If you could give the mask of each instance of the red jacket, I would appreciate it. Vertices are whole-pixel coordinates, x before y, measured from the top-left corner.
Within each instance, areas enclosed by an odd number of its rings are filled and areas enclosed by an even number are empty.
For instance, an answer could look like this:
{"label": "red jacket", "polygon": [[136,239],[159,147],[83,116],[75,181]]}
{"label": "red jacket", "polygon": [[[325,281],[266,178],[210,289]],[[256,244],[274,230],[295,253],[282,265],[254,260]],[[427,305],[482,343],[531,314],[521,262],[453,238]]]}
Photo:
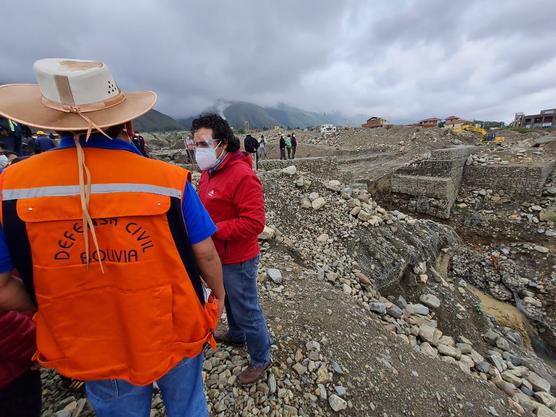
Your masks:
{"label": "red jacket", "polygon": [[6,386],[28,370],[32,363],[32,358],[36,350],[35,335],[35,325],[32,319],[32,313],[23,313],[12,311],[0,312],[0,389]]}
{"label": "red jacket", "polygon": [[228,155],[216,172],[209,175],[208,171],[203,171],[199,182],[198,193],[203,204],[217,226],[217,231],[213,238],[218,253],[223,264],[231,264],[240,263],[256,257],[259,253],[258,236],[263,231],[265,224],[265,211],[263,191],[261,183],[252,168],[252,159],[250,155],[244,152],[238,151]]}

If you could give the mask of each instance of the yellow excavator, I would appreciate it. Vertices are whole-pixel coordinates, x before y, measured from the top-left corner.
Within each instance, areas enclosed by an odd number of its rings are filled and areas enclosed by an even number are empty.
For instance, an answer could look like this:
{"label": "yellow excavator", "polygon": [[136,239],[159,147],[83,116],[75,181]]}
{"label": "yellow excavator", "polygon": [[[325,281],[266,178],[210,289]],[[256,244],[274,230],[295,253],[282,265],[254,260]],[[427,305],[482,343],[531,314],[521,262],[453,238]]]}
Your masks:
{"label": "yellow excavator", "polygon": [[500,144],[505,141],[505,137],[497,135],[495,132],[490,132],[486,129],[469,124],[465,124],[461,126],[453,129],[454,132],[459,133],[466,131],[477,133],[481,136],[481,142],[488,144]]}

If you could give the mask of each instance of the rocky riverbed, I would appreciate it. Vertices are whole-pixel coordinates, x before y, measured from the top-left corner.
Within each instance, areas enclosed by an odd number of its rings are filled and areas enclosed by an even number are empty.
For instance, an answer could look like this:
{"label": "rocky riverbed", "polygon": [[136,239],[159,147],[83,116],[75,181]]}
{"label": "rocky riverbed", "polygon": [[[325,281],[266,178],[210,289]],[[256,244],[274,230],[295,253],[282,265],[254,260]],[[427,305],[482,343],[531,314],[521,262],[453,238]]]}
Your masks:
{"label": "rocky riverbed", "polygon": [[[485,251],[485,242],[467,242],[451,226],[380,206],[363,184],[354,183],[330,161],[316,169],[301,165],[260,171],[267,203],[267,227],[261,236],[262,253],[259,280],[260,295],[273,340],[273,365],[263,381],[245,390],[235,380],[247,362],[245,350],[220,346],[215,353],[207,349],[204,370],[207,397],[212,416],[422,416],[556,416],[556,371],[533,351],[528,326],[533,319],[550,323],[549,299],[553,281],[549,280],[553,248],[537,249],[534,243],[499,244]],[[57,376],[45,370],[45,416],[71,417],[95,415],[81,396],[63,391]],[[490,293],[502,303],[520,301],[529,321],[504,320],[474,288]],[[152,416],[164,416],[164,408],[159,393],[154,394]],[[520,256],[538,261],[539,268],[533,261],[526,270]]]}

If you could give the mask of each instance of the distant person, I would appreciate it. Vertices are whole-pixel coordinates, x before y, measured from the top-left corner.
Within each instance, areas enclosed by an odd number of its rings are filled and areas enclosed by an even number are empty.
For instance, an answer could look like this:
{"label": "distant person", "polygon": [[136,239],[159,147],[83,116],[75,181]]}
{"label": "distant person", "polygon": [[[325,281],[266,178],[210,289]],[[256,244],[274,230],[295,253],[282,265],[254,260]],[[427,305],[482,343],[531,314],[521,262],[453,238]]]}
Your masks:
{"label": "distant person", "polygon": [[251,385],[262,379],[271,363],[271,343],[268,328],[257,296],[257,274],[260,257],[258,238],[265,226],[265,211],[262,185],[252,168],[251,156],[240,150],[240,144],[226,120],[216,114],[206,114],[192,121],[192,131],[197,148],[196,159],[202,171],[198,189],[200,198],[218,228],[213,239],[223,265],[224,284],[226,292],[225,305],[229,328],[225,331],[217,331],[214,336],[218,342],[236,346],[246,344],[250,359],[249,366],[238,375],[238,382],[243,385]]}
{"label": "distant person", "polygon": [[54,139],[42,131],[37,131],[35,140],[35,154],[39,154],[55,148],[56,146]]}
{"label": "distant person", "polygon": [[21,138],[18,139],[14,131],[15,127],[14,123],[10,120],[6,118],[0,117],[0,140],[3,142],[5,150],[12,150],[12,151],[16,149],[18,142],[20,145]]}
{"label": "distant person", "polygon": [[250,134],[249,134],[245,137],[244,142],[244,148],[247,153],[256,155],[255,156],[255,164],[257,171],[258,169],[258,163],[259,161],[257,152],[260,145],[257,139],[255,138]]}
{"label": "distant person", "polygon": [[281,133],[279,142],[280,154],[280,160],[286,160],[286,150],[285,152],[286,146],[286,142],[284,137]]}
{"label": "distant person", "polygon": [[292,133],[291,138],[291,159],[295,159],[297,144],[297,139],[294,133]]}
{"label": "distant person", "polygon": [[6,150],[6,146],[4,142],[0,142],[0,174],[9,164],[9,159],[5,154]]}
{"label": "distant person", "polygon": [[188,163],[193,164],[195,161],[195,144],[193,138],[188,135],[184,140],[187,159],[188,159]]}
{"label": "distant person", "polygon": [[266,158],[266,140],[264,137],[264,135],[261,135],[261,136],[258,142],[259,142],[259,146],[257,150],[257,156],[259,160],[263,158]]}
{"label": "distant person", "polygon": [[132,142],[141,153],[143,156],[148,157],[147,151],[146,150],[144,137],[137,131],[135,131],[132,138]]}
{"label": "distant person", "polygon": [[292,141],[291,136],[289,133],[285,139],[285,143],[287,154],[287,158],[288,160],[291,159]]}

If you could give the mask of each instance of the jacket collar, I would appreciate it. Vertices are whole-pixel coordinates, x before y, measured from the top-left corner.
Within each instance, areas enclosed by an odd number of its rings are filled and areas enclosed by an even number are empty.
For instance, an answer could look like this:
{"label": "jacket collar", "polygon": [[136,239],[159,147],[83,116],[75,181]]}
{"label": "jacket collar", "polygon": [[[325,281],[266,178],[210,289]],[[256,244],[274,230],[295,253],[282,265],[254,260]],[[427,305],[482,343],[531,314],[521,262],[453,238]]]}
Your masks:
{"label": "jacket collar", "polygon": [[[141,153],[133,143],[126,142],[118,138],[109,139],[105,136],[99,133],[95,133],[90,136],[89,140],[85,143],[85,135],[80,136],[80,143],[85,148],[98,148],[112,150],[125,150],[143,156]],[[55,149],[61,149],[74,148],[75,144],[73,136],[69,135],[61,137],[60,145]]]}

